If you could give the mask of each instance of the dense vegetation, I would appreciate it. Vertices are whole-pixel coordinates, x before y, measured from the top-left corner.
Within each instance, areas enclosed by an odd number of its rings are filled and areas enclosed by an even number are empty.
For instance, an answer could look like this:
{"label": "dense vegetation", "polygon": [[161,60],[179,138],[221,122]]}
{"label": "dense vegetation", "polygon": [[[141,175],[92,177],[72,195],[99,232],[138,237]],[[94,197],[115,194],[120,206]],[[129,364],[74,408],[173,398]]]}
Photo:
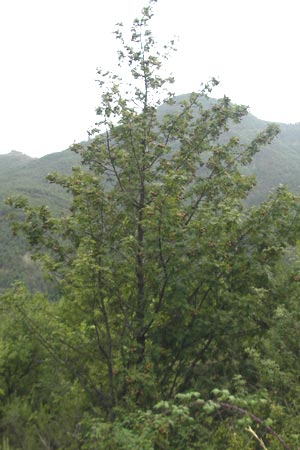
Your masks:
{"label": "dense vegetation", "polygon": [[[31,291],[41,290],[46,291],[48,287],[36,266],[29,258],[30,249],[21,235],[18,239],[13,239],[9,223],[9,210],[5,205],[5,199],[10,195],[17,193],[25,195],[34,204],[46,204],[56,215],[64,213],[70,205],[70,196],[59,186],[55,185],[50,188],[45,176],[54,171],[64,174],[69,174],[72,167],[80,164],[80,156],[68,149],[59,153],[51,154],[39,159],[34,159],[15,151],[5,155],[0,155],[0,231],[1,235],[0,258],[0,291],[9,287],[13,281],[22,280]],[[249,165],[241,168],[244,174],[254,174],[256,178],[256,184],[245,199],[247,205],[256,205],[265,200],[268,194],[280,184],[286,185],[294,192],[299,192],[300,166],[300,124],[280,124],[280,134],[267,146],[262,148],[253,158]],[[247,143],[266,127],[267,123],[248,114],[238,123],[230,123],[230,128],[220,139],[226,139],[229,135],[238,136],[241,142]],[[171,105],[166,103],[158,106],[158,118],[162,119],[164,115],[180,112],[180,102],[184,100],[189,101],[189,94],[175,97],[175,103]],[[201,96],[201,102],[206,110],[215,104],[216,100]],[[192,112],[197,116],[198,112],[195,107]],[[177,143],[170,143],[172,149]]]}
{"label": "dense vegetation", "polygon": [[[21,235],[18,239],[13,239],[8,219],[10,211],[4,203],[8,196],[17,193],[25,195],[35,204],[46,204],[57,216],[67,210],[70,205],[70,196],[59,186],[54,185],[50,188],[45,176],[54,171],[63,174],[70,174],[72,167],[80,164],[80,156],[68,149],[59,153],[51,154],[39,159],[35,159],[14,151],[6,155],[0,155],[0,231],[1,235],[0,258],[0,287],[2,291],[11,285],[12,281],[21,280],[33,291],[48,289],[40,273],[30,259],[30,249]],[[253,158],[247,167],[241,167],[243,173],[256,175],[256,185],[249,193],[245,202],[248,205],[258,204],[266,199],[268,194],[280,184],[286,185],[294,192],[299,192],[300,166],[300,124],[288,125],[280,123],[280,134],[267,146],[262,148]],[[230,123],[230,130],[220,138],[225,140],[229,135],[238,136],[241,141],[247,143],[266,127],[267,123],[248,114],[238,123]],[[158,118],[162,119],[163,115],[180,112],[180,102],[184,100],[189,101],[189,94],[175,97],[175,104],[171,105],[166,103],[158,106]],[[215,104],[216,100],[201,96],[201,102],[206,110]],[[193,112],[196,116],[199,112],[194,108]],[[176,144],[170,143],[172,149]]]}
{"label": "dense vegetation", "polygon": [[[158,52],[149,26],[154,0],[132,25],[129,44],[124,37],[121,24],[115,34],[120,43],[119,62],[131,73],[132,83],[125,86],[116,75],[100,72],[101,103],[98,109],[99,124],[89,145],[74,145],[73,150],[83,161],[69,174],[48,175],[50,183],[66,191],[71,198],[69,212],[61,217],[51,213],[48,207],[31,204],[23,197],[11,197],[8,203],[19,211],[13,231],[24,233],[31,247],[31,258],[43,266],[55,285],[55,300],[41,293],[32,294],[20,283],[1,295],[0,356],[0,428],[2,449],[122,449],[127,450],[192,449],[223,450],[300,448],[299,417],[299,274],[298,247],[300,197],[281,186],[257,207],[246,206],[245,201],[255,184],[253,176],[246,176],[247,168],[257,153],[278,135],[278,127],[272,124],[243,142],[234,135],[235,127],[247,115],[247,107],[231,105],[228,97],[206,105],[203,99],[217,83],[213,79],[198,93],[176,100],[169,91],[172,79],[161,76],[161,61],[169,55]],[[171,105],[178,104],[172,111],[156,113],[160,103]]]}

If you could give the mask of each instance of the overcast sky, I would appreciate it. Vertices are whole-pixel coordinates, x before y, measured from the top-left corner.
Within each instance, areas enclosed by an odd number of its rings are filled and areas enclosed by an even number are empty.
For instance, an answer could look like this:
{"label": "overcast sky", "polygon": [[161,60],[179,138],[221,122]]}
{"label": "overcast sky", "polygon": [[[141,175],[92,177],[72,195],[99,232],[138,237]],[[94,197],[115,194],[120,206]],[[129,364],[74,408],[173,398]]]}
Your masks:
{"label": "overcast sky", "polygon": [[[99,103],[96,67],[109,68],[115,56],[116,44],[112,33],[116,22],[121,21],[129,26],[147,0],[0,0],[0,26],[1,58],[0,81],[0,153],[7,153],[14,149],[36,157],[63,150],[73,143],[87,139],[87,132],[96,122],[95,109]],[[213,76],[218,78],[222,85],[213,95],[220,96],[225,92],[234,102],[249,105],[252,113],[261,119],[287,123],[300,122],[300,70],[299,53],[300,31],[299,22],[300,0],[159,0],[155,8],[154,31],[159,40],[164,41],[178,35],[178,51],[168,64],[177,81],[175,87],[177,95],[199,89],[200,83]]]}

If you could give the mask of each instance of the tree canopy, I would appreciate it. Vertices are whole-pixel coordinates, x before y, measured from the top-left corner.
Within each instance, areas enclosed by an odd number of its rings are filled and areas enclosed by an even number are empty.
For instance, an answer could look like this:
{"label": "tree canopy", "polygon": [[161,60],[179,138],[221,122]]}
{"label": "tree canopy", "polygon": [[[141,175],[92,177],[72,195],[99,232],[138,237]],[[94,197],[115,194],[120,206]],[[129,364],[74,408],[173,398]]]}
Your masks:
{"label": "tree canopy", "polygon": [[[0,427],[3,439],[2,448],[23,449],[53,448],[78,449],[216,449],[295,448],[299,445],[298,414],[295,398],[299,398],[298,377],[294,364],[298,349],[296,341],[298,308],[297,239],[299,228],[299,197],[280,187],[259,207],[246,208],[244,201],[255,184],[254,177],[242,175],[241,167],[247,166],[262,146],[270,143],[280,130],[272,124],[246,144],[231,136],[224,137],[232,123],[238,123],[247,113],[247,107],[233,105],[226,96],[207,109],[203,101],[217,83],[214,79],[177,105],[171,92],[173,77],[163,77],[163,62],[173,48],[173,43],[159,51],[151,31],[154,1],[150,1],[132,25],[129,40],[125,40],[122,23],[115,33],[120,45],[118,58],[123,77],[99,70],[100,105],[97,110],[99,120],[87,146],[74,145],[73,150],[81,156],[82,165],[74,168],[70,177],[52,173],[47,180],[62,187],[72,195],[72,203],[68,216],[54,217],[46,206],[31,206],[25,198],[12,198],[7,201],[24,214],[14,225],[15,232],[24,232],[32,248],[31,257],[41,264],[56,284],[56,300],[51,302],[41,294],[31,296],[22,286],[15,286],[2,297],[3,322],[0,328],[0,392],[4,400],[0,413]],[[160,118],[156,108],[164,102],[174,106],[171,112]]]}

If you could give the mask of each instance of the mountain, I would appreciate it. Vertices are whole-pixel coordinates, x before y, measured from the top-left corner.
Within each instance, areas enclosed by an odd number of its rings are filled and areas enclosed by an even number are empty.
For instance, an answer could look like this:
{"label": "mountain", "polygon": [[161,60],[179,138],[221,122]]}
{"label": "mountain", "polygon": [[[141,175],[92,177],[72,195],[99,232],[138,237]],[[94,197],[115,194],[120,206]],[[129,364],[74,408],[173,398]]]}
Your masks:
{"label": "mountain", "polygon": [[55,171],[66,174],[71,172],[72,166],[79,164],[80,160],[79,156],[69,150],[66,150],[61,152],[48,155],[41,158],[32,158],[20,152],[13,151],[5,155],[0,155],[0,234],[1,238],[0,251],[0,288],[4,289],[11,285],[15,280],[20,280],[25,282],[30,289],[45,289],[45,283],[39,271],[31,260],[29,256],[27,245],[22,237],[13,237],[8,216],[10,210],[5,204],[5,200],[9,195],[16,194],[20,194],[30,198],[30,201],[35,204],[46,204],[57,213],[66,209],[69,203],[69,196],[63,189],[55,185],[49,185],[46,179],[47,174]]}
{"label": "mountain", "polygon": [[0,155],[0,211],[6,197],[13,193],[18,193],[29,197],[36,203],[45,203],[50,207],[60,208],[66,204],[66,195],[64,191],[56,185],[49,188],[49,184],[46,179],[47,175],[52,172],[58,172],[66,174],[71,172],[72,166],[77,165],[80,161],[79,156],[69,150],[66,150],[61,152],[49,154],[41,158],[32,158],[20,152],[13,151],[6,155]]}
{"label": "mountain", "polygon": [[[251,193],[247,201],[248,204],[256,204],[264,200],[271,191],[280,184],[287,185],[289,189],[295,192],[300,192],[300,123],[292,124],[277,123],[281,131],[271,144],[263,148],[254,158],[251,164],[244,171],[248,174],[255,174],[257,181],[256,186]],[[249,143],[257,134],[265,129],[270,122],[256,118],[255,116],[250,113],[244,117],[240,124],[231,124],[229,133],[224,136],[225,141],[228,136],[239,136],[241,143]],[[206,98],[202,101],[204,108],[208,108],[218,101],[216,99]],[[169,108],[167,105],[161,105],[159,113],[162,116],[167,113]],[[176,105],[182,100],[188,99],[188,95],[184,94],[176,98]]]}
{"label": "mountain", "polygon": [[[256,154],[252,162],[245,171],[248,174],[255,174],[257,181],[256,186],[251,193],[248,200],[248,204],[256,204],[264,200],[270,192],[280,184],[287,185],[291,191],[300,192],[300,123],[292,124],[288,124],[278,123],[280,130],[279,134],[270,145],[262,148],[260,152]],[[266,127],[269,122],[258,119],[250,114],[243,119],[241,124],[232,126],[231,131],[232,134],[240,136],[242,142],[247,142]]]}
{"label": "mountain", "polygon": [[[31,261],[26,244],[21,237],[12,238],[9,223],[7,219],[8,207],[4,205],[5,198],[14,193],[26,196],[35,204],[45,204],[56,213],[62,212],[69,205],[69,198],[67,193],[59,187],[48,183],[45,178],[48,173],[55,172],[66,174],[70,173],[72,167],[80,164],[80,157],[69,149],[61,152],[50,154],[41,158],[32,158],[20,152],[12,151],[8,154],[0,156],[0,234],[1,238],[0,251],[0,289],[7,288],[14,280],[23,280],[31,289],[44,288],[44,282],[33,262]],[[251,165],[245,169],[246,174],[254,173],[257,178],[257,184],[247,201],[249,205],[263,201],[269,192],[280,184],[286,184],[294,192],[300,191],[300,123],[295,124],[279,124],[281,132],[271,145],[262,149],[255,157]],[[239,136],[241,141],[247,143],[267,126],[267,122],[259,119],[249,113],[240,124],[232,124],[229,134]],[[170,106],[162,105],[157,112],[159,117],[170,111]],[[203,99],[205,107],[215,103],[215,99]],[[171,108],[176,108],[179,101],[188,96],[178,96],[176,104]]]}

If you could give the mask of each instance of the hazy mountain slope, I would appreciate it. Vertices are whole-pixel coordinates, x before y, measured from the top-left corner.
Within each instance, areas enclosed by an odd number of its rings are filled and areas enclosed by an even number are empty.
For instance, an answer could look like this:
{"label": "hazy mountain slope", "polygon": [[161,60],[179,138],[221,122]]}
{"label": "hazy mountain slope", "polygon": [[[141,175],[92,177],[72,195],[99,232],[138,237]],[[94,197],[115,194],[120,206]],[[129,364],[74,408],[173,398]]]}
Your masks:
{"label": "hazy mountain slope", "polygon": [[61,152],[48,155],[41,158],[32,158],[17,152],[12,152],[7,155],[0,155],[0,209],[3,204],[3,200],[9,195],[13,193],[19,193],[29,197],[36,202],[46,203],[51,207],[63,207],[66,203],[67,196],[65,192],[60,188],[56,186],[50,186],[45,177],[50,173],[56,171],[63,173],[70,173],[72,166],[78,164],[80,159],[76,153],[66,150]]}
{"label": "hazy mountain slope", "polygon": [[[280,184],[286,184],[291,190],[296,192],[300,191],[300,123],[294,124],[288,124],[278,123],[281,132],[271,145],[264,148],[255,156],[251,165],[243,170],[248,174],[255,174],[257,178],[257,184],[250,195],[248,201],[249,205],[263,201],[271,190]],[[240,124],[231,124],[229,135],[239,136],[242,143],[247,143],[266,127],[269,122],[256,118],[253,114],[248,114]],[[217,100],[213,99],[203,99],[203,106],[207,108],[214,104]],[[160,117],[169,112],[169,105],[161,105],[159,112]],[[181,100],[188,99],[188,95],[182,95],[177,97],[177,102]],[[179,108],[178,102],[172,108]]]}
{"label": "hazy mountain slope", "polygon": [[[271,191],[280,184],[287,185],[291,191],[298,192],[300,189],[300,124],[284,124],[278,123],[281,131],[272,144],[262,149],[254,158],[250,166],[246,168],[245,173],[256,174],[257,184],[249,197],[249,203],[253,204],[264,200]],[[239,136],[243,142],[247,142],[266,127],[268,123],[257,118],[250,114],[239,124],[232,127],[232,133]]]}
{"label": "hazy mountain slope", "polygon": [[50,185],[45,178],[48,173],[56,171],[62,173],[70,173],[72,166],[77,165],[81,159],[77,155],[69,150],[66,150],[61,152],[48,155],[41,158],[31,158],[21,153],[14,151],[6,155],[0,155],[0,234],[1,238],[0,249],[0,288],[6,288],[15,280],[21,280],[25,281],[27,285],[33,289],[43,287],[44,283],[38,271],[30,259],[28,252],[28,248],[24,240],[20,237],[13,237],[10,229],[10,225],[7,216],[9,209],[4,203],[5,199],[9,196],[15,194],[21,194],[30,198],[30,201],[37,204],[47,204],[50,208],[58,213],[67,207],[69,203],[69,197],[65,191],[58,186]]}

